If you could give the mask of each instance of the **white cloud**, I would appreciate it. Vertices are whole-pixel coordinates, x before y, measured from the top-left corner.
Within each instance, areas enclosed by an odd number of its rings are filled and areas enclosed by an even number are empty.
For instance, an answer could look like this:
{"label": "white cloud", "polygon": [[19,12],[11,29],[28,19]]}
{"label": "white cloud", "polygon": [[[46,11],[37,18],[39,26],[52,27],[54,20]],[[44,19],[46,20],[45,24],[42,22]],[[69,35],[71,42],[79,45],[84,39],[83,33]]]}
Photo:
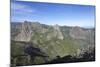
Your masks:
{"label": "white cloud", "polygon": [[28,19],[33,20],[29,18],[33,17],[31,16],[34,15],[34,12],[35,14],[37,10],[30,6],[25,4],[15,3],[17,2],[11,2],[11,21],[23,21]]}
{"label": "white cloud", "polygon": [[11,10],[14,11],[18,11],[26,13],[32,13],[36,12],[36,10],[27,5],[23,4],[16,3],[12,2],[11,5]]}

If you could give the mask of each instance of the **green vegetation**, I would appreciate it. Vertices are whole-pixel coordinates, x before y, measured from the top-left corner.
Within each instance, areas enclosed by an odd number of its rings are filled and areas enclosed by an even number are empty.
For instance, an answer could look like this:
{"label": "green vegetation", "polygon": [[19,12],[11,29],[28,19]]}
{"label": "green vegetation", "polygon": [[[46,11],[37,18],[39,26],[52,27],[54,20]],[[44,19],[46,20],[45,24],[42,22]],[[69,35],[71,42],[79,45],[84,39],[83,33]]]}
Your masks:
{"label": "green vegetation", "polygon": [[[79,55],[77,55],[83,52],[83,48],[84,50],[88,50],[88,46],[91,46],[94,45],[94,37],[93,33],[91,36],[91,32],[88,32],[89,36],[87,35],[86,34],[87,39],[83,40],[85,39],[76,39],[71,37],[70,35],[70,31],[73,27],[62,26],[58,26],[58,28],[60,31],[54,29],[54,26],[51,26],[38,23],[24,23],[26,24],[22,23],[25,25],[24,28],[26,27],[26,29],[24,30],[20,27],[22,25],[18,24],[16,26],[16,24],[13,26],[11,30],[12,30],[11,34],[13,34],[13,33],[17,35],[13,35],[11,38],[11,63],[17,65],[23,65],[38,64],[42,64],[53,60],[57,58],[57,56],[61,57],[62,58],[68,55],[75,56],[75,57],[78,56],[79,58]],[[27,55],[24,51],[24,49],[26,45],[27,41],[25,41],[23,42],[14,40],[14,38],[16,38],[19,32],[20,33],[21,31],[23,31],[21,30],[26,31],[22,33],[29,34],[27,33],[25,32],[27,31],[31,32],[29,31],[31,30],[33,35],[30,37],[30,41],[27,42],[34,43],[36,44],[32,44],[33,47],[37,47],[37,48],[41,49],[41,51],[45,53],[48,57],[46,58],[41,56],[31,57]],[[60,36],[58,36],[59,33],[63,35],[64,39],[59,39]],[[90,36],[93,39],[89,39]],[[18,29],[17,27],[18,25]],[[85,35],[84,36],[85,38]],[[92,42],[92,45],[91,44]]]}

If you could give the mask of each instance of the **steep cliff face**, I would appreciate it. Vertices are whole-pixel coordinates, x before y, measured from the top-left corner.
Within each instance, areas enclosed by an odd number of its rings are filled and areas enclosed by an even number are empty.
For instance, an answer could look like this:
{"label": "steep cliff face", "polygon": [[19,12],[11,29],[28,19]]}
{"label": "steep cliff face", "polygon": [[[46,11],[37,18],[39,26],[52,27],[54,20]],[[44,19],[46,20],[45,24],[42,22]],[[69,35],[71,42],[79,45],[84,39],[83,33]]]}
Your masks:
{"label": "steep cliff face", "polygon": [[80,27],[72,27],[72,29],[70,31],[70,36],[75,39],[80,39],[87,40],[88,38],[86,37],[90,36],[93,37],[93,35],[90,35],[94,33],[93,30],[89,29],[91,30],[86,30]]}
{"label": "steep cliff face", "polygon": [[88,45],[93,45],[95,40],[94,41],[95,37],[95,34],[94,29],[86,29],[78,27],[72,27],[69,34],[71,35],[69,36],[73,39],[80,40],[82,40],[88,43]]}
{"label": "steep cliff face", "polygon": [[14,40],[17,41],[22,41],[29,42],[31,39],[32,35],[34,35],[34,34],[31,27],[31,23],[25,22],[21,25],[20,33],[16,36],[15,36]]}
{"label": "steep cliff face", "polygon": [[73,27],[70,31],[70,36],[75,39],[86,39],[86,37],[88,34],[88,32],[83,30],[82,28],[78,27]]}
{"label": "steep cliff face", "polygon": [[59,26],[60,25],[55,25],[53,26],[56,37],[59,37],[57,38],[63,40],[64,38],[64,37]]}
{"label": "steep cliff face", "polygon": [[[38,48],[42,50],[41,51],[45,53],[49,56],[48,58],[49,60],[53,60],[53,59],[57,58],[57,56],[63,57],[67,55],[76,56],[78,57],[82,55],[79,54],[84,54],[84,52],[88,50],[89,51],[93,50],[94,48],[95,42],[94,38],[95,40],[95,30],[93,29],[87,29],[79,27],[74,27],[62,26],[56,25],[52,26],[38,23],[39,22],[29,22],[25,21],[24,23],[11,23],[11,38],[12,42],[11,40],[12,46],[11,44],[12,48],[11,47],[12,51],[12,55],[16,53],[18,54],[22,54],[20,52],[24,53],[24,51],[25,43],[28,42],[35,43],[35,46],[34,44],[32,45]],[[22,44],[21,42],[26,42]],[[13,42],[14,41],[16,42]],[[90,49],[91,48],[93,49]],[[22,51],[19,51],[20,50]]]}

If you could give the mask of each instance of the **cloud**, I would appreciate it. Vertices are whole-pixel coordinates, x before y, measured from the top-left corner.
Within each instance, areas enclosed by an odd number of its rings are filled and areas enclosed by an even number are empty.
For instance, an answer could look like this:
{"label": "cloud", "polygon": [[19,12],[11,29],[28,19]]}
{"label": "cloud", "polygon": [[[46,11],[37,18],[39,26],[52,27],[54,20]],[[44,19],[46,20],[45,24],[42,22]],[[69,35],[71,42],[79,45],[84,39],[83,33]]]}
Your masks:
{"label": "cloud", "polygon": [[12,2],[11,5],[11,9],[13,12],[20,13],[27,13],[25,14],[29,13],[33,13],[37,11],[31,7],[27,5],[18,3]]}
{"label": "cloud", "polygon": [[26,4],[21,3],[17,2],[19,3],[15,2],[11,2],[11,20],[14,21],[22,21],[26,20],[31,19],[31,17],[38,11],[36,9],[31,6],[30,6]]}

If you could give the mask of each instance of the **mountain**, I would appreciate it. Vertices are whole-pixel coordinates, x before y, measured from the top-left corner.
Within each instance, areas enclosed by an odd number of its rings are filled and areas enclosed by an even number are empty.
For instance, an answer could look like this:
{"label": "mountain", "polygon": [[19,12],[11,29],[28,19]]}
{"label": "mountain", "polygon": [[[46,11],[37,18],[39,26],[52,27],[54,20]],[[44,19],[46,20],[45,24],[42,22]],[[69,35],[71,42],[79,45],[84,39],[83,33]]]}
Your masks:
{"label": "mountain", "polygon": [[[86,52],[90,53],[94,50],[95,44],[95,29],[93,28],[84,28],[76,26],[75,27],[67,26],[62,26],[55,24],[57,25],[49,25],[41,24],[38,22],[30,22],[27,21],[23,22],[12,22],[11,25],[11,57],[13,58],[12,61],[13,65],[14,63],[14,58],[17,58],[16,64],[22,64],[27,65],[27,61],[27,59],[25,60],[25,58],[23,57],[20,58],[24,58],[24,59],[23,59],[19,61],[18,59],[21,55],[25,55],[24,49],[26,45],[28,45],[30,42],[34,48],[35,47],[39,49],[48,56],[46,59],[47,61],[44,60],[44,57],[41,57],[43,58],[36,56],[38,57],[35,57],[34,61],[31,61],[31,64],[39,64],[51,61],[55,59],[59,56],[61,58],[66,57],[64,56],[71,55],[73,57],[78,57],[78,58],[82,57],[82,53],[83,54]],[[26,62],[22,63],[24,61],[26,61]]]}

